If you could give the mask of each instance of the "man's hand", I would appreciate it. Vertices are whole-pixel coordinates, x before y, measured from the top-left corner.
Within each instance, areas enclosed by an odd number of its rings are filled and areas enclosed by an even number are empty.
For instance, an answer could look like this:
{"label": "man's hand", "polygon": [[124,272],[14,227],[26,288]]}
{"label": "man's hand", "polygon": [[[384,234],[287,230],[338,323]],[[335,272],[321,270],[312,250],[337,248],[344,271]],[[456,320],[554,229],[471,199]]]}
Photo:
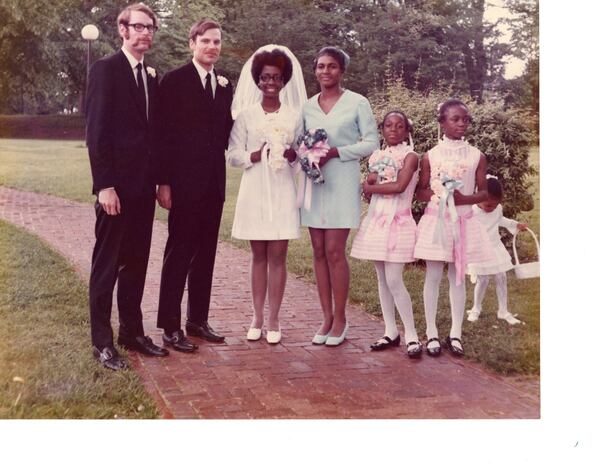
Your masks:
{"label": "man's hand", "polygon": [[172,201],[170,185],[159,185],[157,189],[156,196],[158,202],[161,207],[165,209],[170,210],[172,206]]}
{"label": "man's hand", "polygon": [[117,215],[121,213],[121,206],[119,198],[116,192],[113,188],[108,188],[100,191],[98,195],[98,201],[101,205],[105,212],[109,215]]}

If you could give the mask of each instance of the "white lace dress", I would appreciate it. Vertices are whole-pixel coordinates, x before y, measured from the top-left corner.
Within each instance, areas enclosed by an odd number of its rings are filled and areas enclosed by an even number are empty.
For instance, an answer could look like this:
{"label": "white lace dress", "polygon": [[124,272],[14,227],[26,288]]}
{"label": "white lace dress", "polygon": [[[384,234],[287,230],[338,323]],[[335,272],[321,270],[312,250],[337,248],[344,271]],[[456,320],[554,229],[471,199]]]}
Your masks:
{"label": "white lace dress", "polygon": [[268,158],[264,150],[262,160],[254,164],[250,160],[250,154],[261,148],[266,137],[272,140],[277,136],[291,145],[302,131],[302,121],[300,112],[283,105],[277,113],[265,113],[260,103],[243,110],[236,119],[230,135],[229,146],[226,156],[230,165],[244,169],[238,194],[232,230],[232,236],[239,239],[252,240],[277,240],[294,239],[299,237],[299,211],[296,205],[295,168],[284,159]]}

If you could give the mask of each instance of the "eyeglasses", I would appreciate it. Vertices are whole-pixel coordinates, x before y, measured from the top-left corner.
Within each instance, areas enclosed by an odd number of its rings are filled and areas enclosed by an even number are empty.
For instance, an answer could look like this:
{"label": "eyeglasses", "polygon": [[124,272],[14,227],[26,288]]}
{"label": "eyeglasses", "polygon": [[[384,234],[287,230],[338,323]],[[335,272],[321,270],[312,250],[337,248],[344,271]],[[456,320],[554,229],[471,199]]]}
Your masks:
{"label": "eyeglasses", "polygon": [[153,25],[147,25],[140,23],[133,23],[131,24],[124,24],[128,27],[132,27],[136,32],[141,33],[142,33],[146,28],[150,34],[154,34],[158,29],[159,28]]}
{"label": "eyeglasses", "polygon": [[276,83],[278,83],[282,82],[283,78],[281,75],[277,75],[261,74],[259,77],[261,82],[266,83],[272,80]]}

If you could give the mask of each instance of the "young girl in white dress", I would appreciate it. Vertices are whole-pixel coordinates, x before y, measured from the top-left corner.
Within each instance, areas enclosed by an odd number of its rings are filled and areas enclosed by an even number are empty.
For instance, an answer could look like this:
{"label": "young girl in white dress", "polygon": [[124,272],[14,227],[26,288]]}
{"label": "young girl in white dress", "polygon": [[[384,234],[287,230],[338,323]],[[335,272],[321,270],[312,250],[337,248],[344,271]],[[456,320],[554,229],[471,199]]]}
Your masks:
{"label": "young girl in white dress", "polygon": [[403,282],[403,264],[415,261],[413,256],[416,237],[416,225],[412,216],[411,207],[414,193],[418,179],[418,157],[409,141],[409,135],[412,128],[406,115],[399,111],[391,111],[384,117],[381,128],[386,147],[376,151],[369,158],[369,175],[363,186],[364,195],[370,199],[369,211],[361,224],[352,246],[351,256],[360,259],[373,260],[377,274],[379,295],[385,326],[384,336],[372,345],[371,349],[377,351],[400,345],[400,336],[396,325],[394,304],[399,312],[404,328],[408,356],[412,358],[421,356],[422,350],[415,328],[411,298]]}
{"label": "young girl in white dress", "polygon": [[426,351],[429,356],[439,356],[442,351],[436,324],[439,291],[445,263],[448,263],[448,278],[452,323],[450,333],[446,340],[447,347],[454,356],[464,356],[464,350],[461,339],[466,297],[464,278],[467,263],[478,263],[488,258],[490,244],[485,232],[478,221],[474,220],[471,205],[487,200],[487,187],[486,176],[487,164],[485,156],[476,148],[467,143],[463,138],[471,120],[466,104],[453,99],[445,102],[439,107],[438,120],[444,135],[440,142],[423,157],[421,167],[417,195],[419,201],[428,201],[426,210],[419,222],[414,257],[425,260],[427,266],[424,289],[424,301],[427,337]]}
{"label": "young girl in white dress", "polygon": [[286,47],[270,45],[258,50],[243,68],[234,98],[232,109],[235,120],[230,136],[227,158],[230,164],[244,169],[238,194],[231,235],[235,238],[249,240],[252,252],[251,273],[251,283],[253,307],[253,318],[247,333],[247,340],[258,341],[262,336],[265,302],[268,294],[269,314],[267,325],[267,342],[275,344],[280,342],[282,335],[279,323],[279,314],[286,282],[286,261],[288,240],[299,238],[299,212],[296,206],[295,171],[293,164],[297,154],[290,147],[302,130],[301,105],[307,99],[300,64]]}
{"label": "young girl in white dress", "polygon": [[468,272],[476,281],[474,292],[474,304],[472,309],[468,311],[468,321],[473,322],[477,321],[482,309],[482,304],[490,278],[494,277],[496,285],[496,292],[498,303],[497,317],[506,321],[512,325],[521,323],[521,321],[508,311],[507,277],[506,272],[514,267],[510,256],[500,238],[499,227],[505,227],[513,235],[519,230],[526,230],[527,224],[503,217],[503,209],[501,203],[503,195],[502,185],[496,177],[488,175],[487,183],[488,199],[472,207],[474,216],[485,229],[492,245],[493,252],[490,259],[482,263],[468,265]]}

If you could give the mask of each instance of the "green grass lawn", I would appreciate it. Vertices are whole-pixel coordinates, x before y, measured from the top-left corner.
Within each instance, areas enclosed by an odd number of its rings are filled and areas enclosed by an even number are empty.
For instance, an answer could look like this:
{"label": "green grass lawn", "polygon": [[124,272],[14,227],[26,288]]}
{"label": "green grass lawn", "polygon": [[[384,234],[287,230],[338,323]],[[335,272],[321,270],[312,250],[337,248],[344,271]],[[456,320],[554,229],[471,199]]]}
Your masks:
{"label": "green grass lawn", "polygon": [[92,358],[89,331],[87,286],[64,259],[33,236],[13,226],[0,221],[0,419],[17,418],[158,418],[158,411],[133,370],[116,373],[103,368]]}
{"label": "green grass lawn", "polygon": [[[509,310],[519,316],[527,325],[511,326],[495,318],[497,306],[494,285],[488,287],[482,315],[476,323],[464,322],[464,335],[467,357],[475,360],[500,373],[523,374],[539,374],[539,326],[540,300],[539,279],[517,280],[510,271],[508,284],[509,296]],[[81,201],[93,201],[90,191],[91,181],[86,149],[81,142],[0,139],[0,184],[20,189],[42,192]],[[350,258],[351,274],[350,300],[361,305],[370,313],[380,315],[375,272],[371,263]],[[289,246],[288,265],[289,271],[313,282],[311,246],[307,230],[303,228],[301,239],[292,241]],[[245,249],[249,249],[248,243],[230,237],[237,192],[242,171],[238,169],[227,169],[227,195],[219,237]],[[424,267],[410,264],[405,271],[405,282],[413,300],[415,318],[419,334],[424,337],[425,325],[422,298]],[[445,338],[450,326],[450,317],[447,280],[444,278],[440,294],[438,320],[439,335]],[[539,237],[539,180],[534,179],[535,210],[522,214],[518,219],[526,222]],[[535,256],[532,241],[524,236],[519,242],[525,256]],[[467,310],[472,306],[473,285],[467,283]],[[539,150],[535,149],[531,153],[531,163],[539,168]],[[164,220],[166,216],[161,208],[157,208],[157,217]],[[376,332],[374,339],[382,334]]]}

